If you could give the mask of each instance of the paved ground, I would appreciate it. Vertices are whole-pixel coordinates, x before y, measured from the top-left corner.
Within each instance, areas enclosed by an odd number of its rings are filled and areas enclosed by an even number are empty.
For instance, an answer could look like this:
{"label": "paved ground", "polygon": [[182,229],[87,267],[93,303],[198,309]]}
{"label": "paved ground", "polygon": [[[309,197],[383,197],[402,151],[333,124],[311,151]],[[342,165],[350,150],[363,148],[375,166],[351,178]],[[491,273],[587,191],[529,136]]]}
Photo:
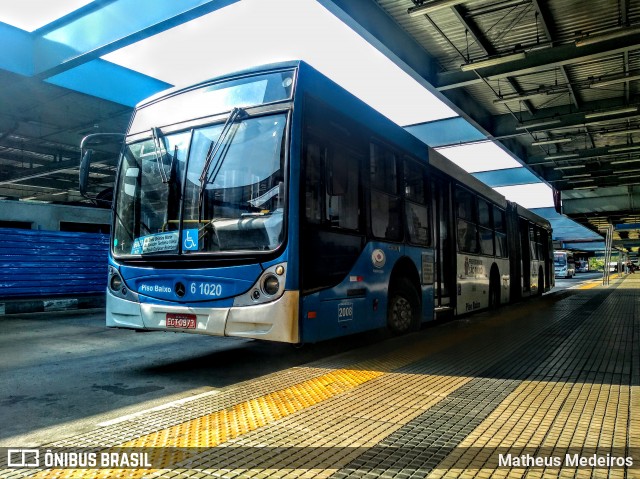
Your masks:
{"label": "paved ground", "polygon": [[239,339],[157,332],[139,333],[128,330],[107,329],[104,325],[104,311],[91,313],[44,313],[1,318],[0,353],[0,447],[40,445],[95,428],[96,424],[185,397],[208,391],[217,391],[236,383],[318,359],[360,345],[382,340],[385,334],[375,333],[296,349],[292,346]]}
{"label": "paved ground", "polygon": [[[96,324],[73,337],[73,319],[60,319],[74,340],[67,360],[45,365],[48,340],[42,328],[35,342],[24,333],[22,345],[28,349],[39,343],[37,356],[28,353],[1,376],[3,386],[14,373],[37,374],[43,387],[7,404],[16,406],[30,397],[42,399],[54,385],[46,379],[55,372],[58,378],[81,378],[74,393],[57,400],[58,407],[68,404],[67,416],[83,425],[70,428],[62,416],[53,432],[68,439],[39,437],[35,423],[22,435],[48,448],[80,448],[86,451],[139,451],[148,454],[152,467],[92,469],[86,468],[6,469],[0,476],[49,478],[148,477],[180,478],[223,477],[368,477],[479,477],[585,477],[640,478],[640,275],[632,275],[603,288],[597,281],[531,301],[429,328],[405,337],[381,340],[380,336],[357,337],[328,343],[300,352],[286,347],[247,342],[211,342],[209,337],[138,335],[121,331],[102,332]],[[205,393],[155,410],[96,426],[96,418],[115,418],[118,413],[197,392]],[[83,411],[81,403],[98,402],[98,412]],[[77,362],[86,365],[71,373],[63,370]],[[15,414],[4,421],[23,422]],[[66,344],[63,326],[59,344]]]}

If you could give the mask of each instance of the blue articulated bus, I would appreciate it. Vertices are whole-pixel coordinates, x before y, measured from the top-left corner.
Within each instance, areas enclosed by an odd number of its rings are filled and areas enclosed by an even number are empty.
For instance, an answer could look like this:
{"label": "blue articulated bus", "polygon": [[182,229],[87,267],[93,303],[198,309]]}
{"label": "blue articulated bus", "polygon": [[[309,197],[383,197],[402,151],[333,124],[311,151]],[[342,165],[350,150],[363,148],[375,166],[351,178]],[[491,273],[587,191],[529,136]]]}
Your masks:
{"label": "blue articulated bus", "polygon": [[[109,327],[170,331],[250,338],[292,343],[313,342],[383,327],[403,334],[442,314],[454,316],[492,307],[546,291],[553,286],[553,258],[550,223],[494,192],[304,62],[290,62],[260,67],[158,95],[137,105],[125,137],[114,191],[106,322]],[[86,190],[88,155],[82,169],[81,188]]]}

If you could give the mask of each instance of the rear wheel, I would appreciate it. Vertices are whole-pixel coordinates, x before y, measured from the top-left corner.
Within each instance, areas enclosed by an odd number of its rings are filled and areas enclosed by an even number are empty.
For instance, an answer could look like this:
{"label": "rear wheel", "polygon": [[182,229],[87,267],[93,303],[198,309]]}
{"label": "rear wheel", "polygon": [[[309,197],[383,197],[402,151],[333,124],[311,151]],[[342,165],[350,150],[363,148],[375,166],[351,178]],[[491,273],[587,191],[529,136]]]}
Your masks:
{"label": "rear wheel", "polygon": [[388,328],[393,332],[397,334],[404,334],[414,329],[419,322],[420,312],[420,300],[417,291],[410,281],[405,278],[400,278],[390,286],[387,320]]}

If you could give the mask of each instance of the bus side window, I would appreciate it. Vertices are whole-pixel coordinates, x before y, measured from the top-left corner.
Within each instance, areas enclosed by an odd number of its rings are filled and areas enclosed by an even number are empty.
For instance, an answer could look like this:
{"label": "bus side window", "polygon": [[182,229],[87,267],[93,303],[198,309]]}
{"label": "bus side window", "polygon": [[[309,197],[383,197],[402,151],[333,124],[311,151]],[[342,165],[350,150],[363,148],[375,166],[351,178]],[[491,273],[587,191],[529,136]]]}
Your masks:
{"label": "bus side window", "polygon": [[505,218],[505,212],[496,206],[494,206],[493,211],[493,217],[495,233],[495,238],[496,256],[501,257],[507,257],[508,253],[506,241]]}
{"label": "bus side window", "polygon": [[492,222],[490,205],[484,200],[478,198],[478,214],[479,232],[481,253],[487,255],[494,255],[493,227]]}
{"label": "bus side window", "polygon": [[322,166],[324,157],[326,152],[317,142],[310,141],[306,146],[305,165],[305,212],[307,221],[313,223],[320,223],[322,218]]}
{"label": "bus side window", "polygon": [[344,147],[336,145],[329,148],[326,164],[327,189],[326,194],[326,219],[330,225],[355,230],[359,227],[358,215],[359,209],[359,159],[357,155]]}
{"label": "bus side window", "polygon": [[476,213],[475,202],[475,197],[468,191],[458,187],[455,192],[457,223],[457,239],[459,251],[471,253],[478,253],[478,235],[477,226],[475,222]]}
{"label": "bus side window", "polygon": [[371,143],[370,150],[371,202],[370,206],[371,228],[373,235],[378,238],[397,241],[402,239],[401,204],[397,186],[397,159],[393,152],[377,144]]}
{"label": "bus side window", "polygon": [[412,161],[406,160],[404,163],[404,180],[405,210],[407,230],[410,242],[421,245],[429,245],[431,242],[431,236],[428,205],[425,181],[425,168]]}

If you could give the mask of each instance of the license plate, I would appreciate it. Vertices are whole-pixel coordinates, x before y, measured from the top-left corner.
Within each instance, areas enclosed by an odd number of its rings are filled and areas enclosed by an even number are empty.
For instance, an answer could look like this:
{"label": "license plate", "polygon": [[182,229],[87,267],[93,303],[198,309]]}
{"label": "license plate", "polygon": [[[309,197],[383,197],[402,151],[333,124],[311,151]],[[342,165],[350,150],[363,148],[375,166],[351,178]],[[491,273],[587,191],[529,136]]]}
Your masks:
{"label": "license plate", "polygon": [[196,329],[196,315],[192,314],[188,314],[166,313],[166,328],[187,329]]}

